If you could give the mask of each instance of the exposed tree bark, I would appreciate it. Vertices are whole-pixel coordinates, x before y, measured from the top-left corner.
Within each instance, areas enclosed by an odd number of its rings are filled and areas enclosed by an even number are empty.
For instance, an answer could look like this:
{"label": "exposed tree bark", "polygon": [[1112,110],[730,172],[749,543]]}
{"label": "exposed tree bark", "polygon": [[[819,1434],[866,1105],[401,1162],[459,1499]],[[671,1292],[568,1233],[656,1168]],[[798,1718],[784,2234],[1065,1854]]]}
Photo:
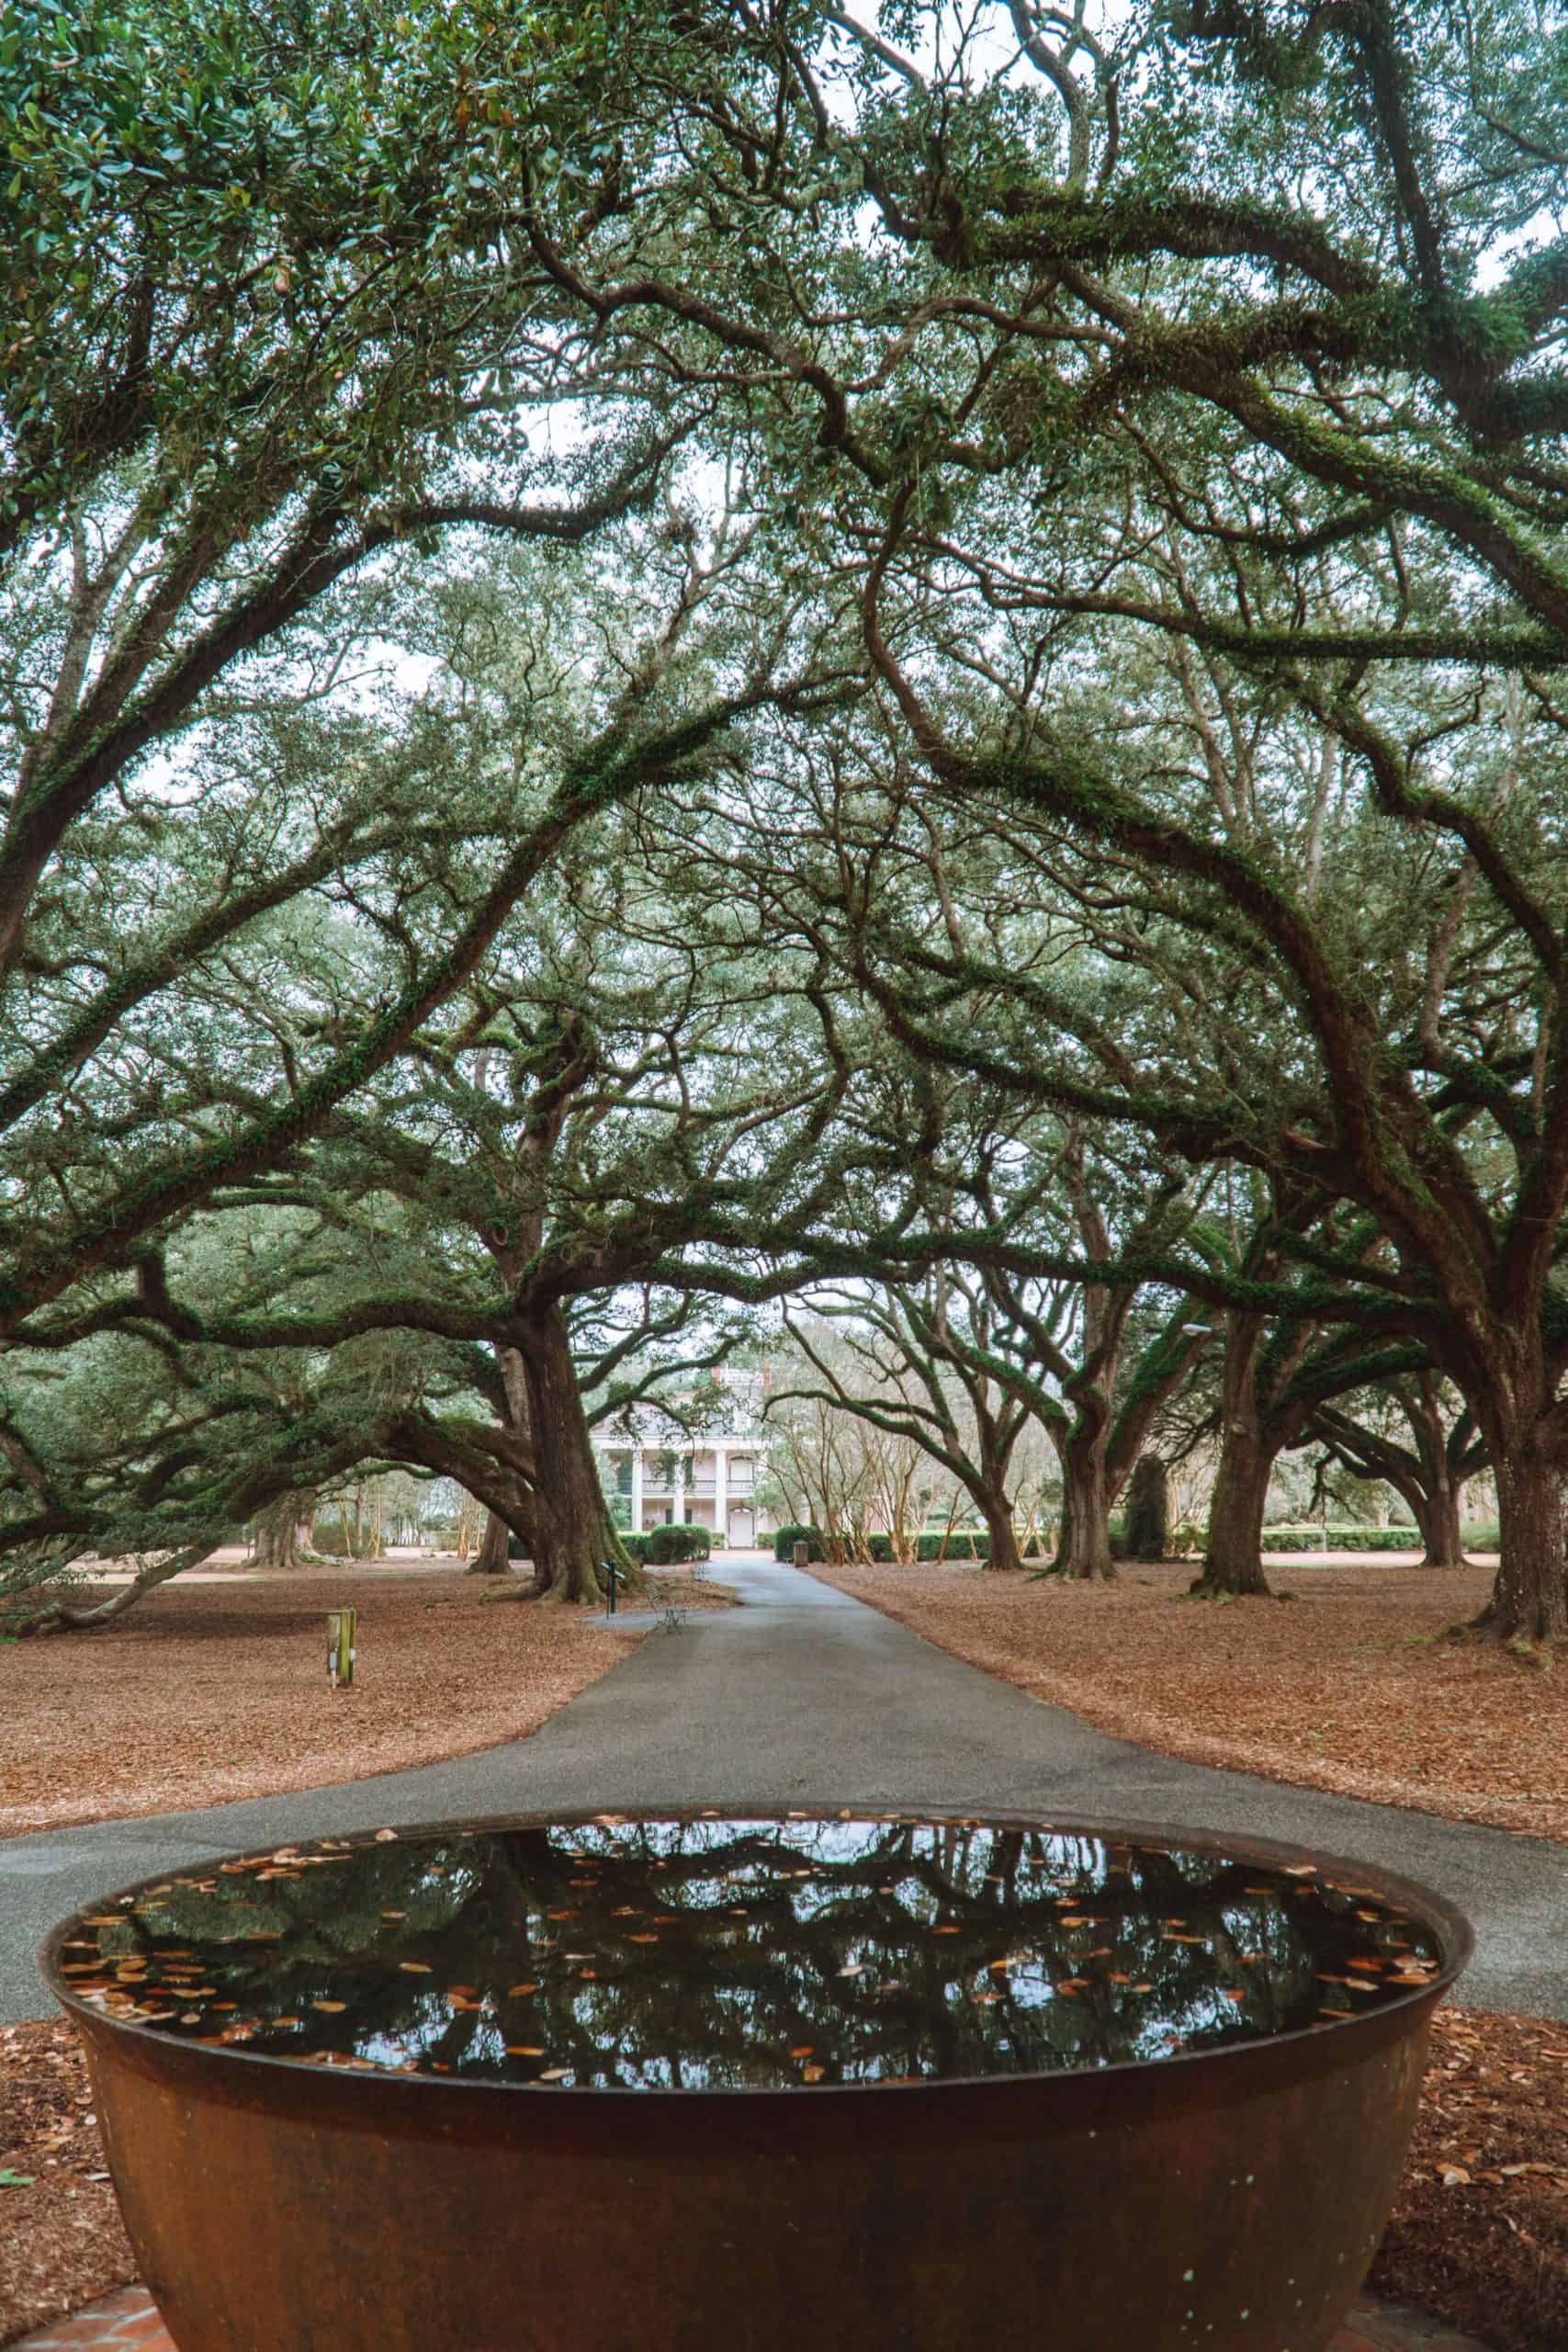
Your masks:
{"label": "exposed tree bark", "polygon": [[1151,1453],[1139,1456],[1129,1487],[1125,1515],[1126,1550],[1129,1556],[1138,1559],[1158,1560],[1165,1556],[1169,1535],[1169,1492],[1167,1467],[1159,1456]]}
{"label": "exposed tree bark", "polygon": [[1271,1590],[1262,1566],[1261,1535],[1268,1494],[1277,1452],[1256,1430],[1227,1425],[1213,1498],[1202,1571],[1190,1586],[1191,1592],[1208,1595],[1269,1596]]}
{"label": "exposed tree bark", "polygon": [[509,1543],[511,1531],[505,1519],[493,1510],[490,1510],[480,1545],[467,1571],[469,1575],[505,1576],[510,1573]]}
{"label": "exposed tree bark", "polygon": [[105,1599],[75,1606],[62,1594],[39,1593],[37,1608],[29,1608],[30,1595],[20,1595],[6,1626],[19,1636],[64,1632],[89,1632],[118,1621],[150,1590],[181,1574],[209,1555],[213,1546],[205,1541],[186,1546],[161,1561],[144,1564],[131,1583],[118,1588]]}
{"label": "exposed tree bark", "polygon": [[1446,1567],[1465,1566],[1461,1517],[1462,1485],[1443,1475],[1430,1492],[1416,1491],[1408,1498],[1424,1544],[1423,1566]]}
{"label": "exposed tree bark", "polygon": [[626,1588],[640,1590],[647,1582],[640,1566],[626,1549],[612,1523],[592,1451],[565,1320],[558,1305],[551,1304],[529,1316],[519,1351],[526,1391],[528,1423],[533,1441],[537,1482],[532,1500],[533,1594],[537,1598],[588,1606],[601,1605],[607,1591],[601,1563],[613,1558]]}
{"label": "exposed tree bark", "polygon": [[1490,1602],[1474,1623],[1506,1642],[1553,1644],[1568,1640],[1568,1570],[1564,1557],[1563,1464],[1541,1444],[1534,1426],[1521,1431],[1489,1431],[1499,1509],[1501,1557]]}
{"label": "exposed tree bark", "polygon": [[1021,1570],[1022,1561],[1019,1551],[1010,1505],[1004,1492],[998,1507],[994,1502],[983,1510],[988,1539],[987,1557],[984,1565],[989,1570],[1013,1571]]}
{"label": "exposed tree bark", "polygon": [[288,1493],[255,1516],[251,1542],[251,1565],[265,1572],[287,1572],[300,1566],[298,1532],[302,1516],[307,1519],[315,1497],[307,1490]]}
{"label": "exposed tree bark", "polygon": [[1266,1435],[1258,1402],[1256,1374],[1267,1327],[1261,1317],[1238,1314],[1228,1318],[1223,1377],[1220,1462],[1210,1509],[1208,1538],[1201,1572],[1190,1589],[1195,1593],[1268,1596],[1271,1590],[1262,1566],[1261,1535],[1269,1482],[1280,1445]]}
{"label": "exposed tree bark", "polygon": [[1110,1495],[1105,1459],[1107,1430],[1103,1418],[1081,1415],[1077,1425],[1064,1435],[1053,1430],[1063,1468],[1064,1505],[1057,1550],[1049,1572],[1077,1581],[1112,1581],[1118,1574],[1110,1546]]}

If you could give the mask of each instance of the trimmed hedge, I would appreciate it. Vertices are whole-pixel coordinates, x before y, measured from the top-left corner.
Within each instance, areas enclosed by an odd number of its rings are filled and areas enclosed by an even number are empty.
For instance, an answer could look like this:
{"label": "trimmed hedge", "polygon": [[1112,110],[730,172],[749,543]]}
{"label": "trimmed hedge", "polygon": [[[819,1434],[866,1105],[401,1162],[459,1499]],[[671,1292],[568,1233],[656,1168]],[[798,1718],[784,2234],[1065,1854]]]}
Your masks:
{"label": "trimmed hedge", "polygon": [[647,1566],[665,1566],[709,1559],[713,1544],[713,1532],[703,1526],[668,1522],[638,1533],[623,1532],[621,1540],[632,1555]]}
{"label": "trimmed hedge", "polygon": [[956,1531],[944,1537],[940,1533],[923,1533],[917,1539],[916,1559],[922,1563],[944,1559],[950,1561],[979,1561],[988,1558],[989,1538],[986,1532]]}
{"label": "trimmed hedge", "polygon": [[811,1526],[786,1524],[776,1529],[773,1537],[773,1556],[777,1562],[787,1564],[792,1563],[795,1543],[802,1542],[807,1544],[809,1559],[821,1563],[826,1557],[823,1539],[819,1531]]}
{"label": "trimmed hedge", "polygon": [[[1330,1550],[1389,1551],[1424,1548],[1419,1530],[1412,1525],[1394,1525],[1382,1528],[1338,1526],[1330,1523],[1327,1533]],[[1271,1527],[1262,1531],[1261,1547],[1264,1552],[1299,1552],[1323,1548],[1321,1525],[1314,1524],[1303,1527]]]}

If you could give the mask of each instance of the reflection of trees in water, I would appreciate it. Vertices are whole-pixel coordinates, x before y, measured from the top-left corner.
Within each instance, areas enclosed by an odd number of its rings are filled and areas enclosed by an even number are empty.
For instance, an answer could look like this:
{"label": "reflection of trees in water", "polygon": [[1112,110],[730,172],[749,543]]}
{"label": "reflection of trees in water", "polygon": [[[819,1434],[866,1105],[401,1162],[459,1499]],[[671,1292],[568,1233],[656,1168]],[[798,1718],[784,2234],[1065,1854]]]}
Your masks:
{"label": "reflection of trees in water", "polygon": [[523,2077],[562,2067],[580,2085],[736,2086],[813,2078],[832,2082],[1089,2066],[1277,2032],[1319,2013],[1320,1981],[1378,1944],[1352,1897],[1233,1860],[969,1823],[701,1820],[521,1830],[421,1842],[388,1841],[233,1874],[166,1883],[138,1908],[134,1940],[151,1953],[184,1947],[241,2025],[293,2017],[299,2024],[256,2034],[253,2047],[326,2051],[470,2075]]}

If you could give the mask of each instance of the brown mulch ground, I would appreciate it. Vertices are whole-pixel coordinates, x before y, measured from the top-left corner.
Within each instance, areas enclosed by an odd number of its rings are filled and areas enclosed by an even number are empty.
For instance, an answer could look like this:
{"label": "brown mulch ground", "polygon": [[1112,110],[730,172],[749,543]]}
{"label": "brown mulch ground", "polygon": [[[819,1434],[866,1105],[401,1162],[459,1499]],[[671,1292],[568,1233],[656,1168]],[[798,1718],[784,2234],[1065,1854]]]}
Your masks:
{"label": "brown mulch ground", "polygon": [[137,2268],[107,2173],[80,2042],[69,2024],[49,2021],[0,2027],[0,2345],[133,2278]]}
{"label": "brown mulch ground", "polygon": [[1568,2342],[1568,2025],[1553,2020],[1445,2009],[1435,2022],[1431,2060],[1410,2157],[1392,2219],[1371,2271],[1371,2287],[1432,2312],[1505,2352],[1560,2352]]}
{"label": "brown mulch ground", "polygon": [[[1446,2011],[1436,2022],[1432,2062],[1409,2165],[1371,2281],[1374,2288],[1427,2310],[1505,2352],[1560,2352],[1568,2339],[1568,2027],[1533,2018]],[[0,2345],[134,2277],[134,2263],[107,2178],[80,2048],[69,2025],[39,2023],[0,2029],[0,2185],[8,2170],[31,2185],[0,2188]]]}
{"label": "brown mulch ground", "polygon": [[1171,1756],[1568,1843],[1568,1664],[1548,1672],[1478,1637],[1446,1640],[1447,1629],[1478,1611],[1491,1590],[1492,1570],[1436,1571],[1371,1560],[1332,1566],[1268,1562],[1271,1583],[1297,1596],[1289,1605],[1258,1599],[1224,1605],[1185,1600],[1192,1566],[1125,1564],[1112,1587],[1066,1586],[958,1565],[812,1570],[814,1574],[889,1614],[926,1638],[1043,1700],[1069,1708],[1098,1728]]}
{"label": "brown mulch ground", "polygon": [[[484,1603],[493,1581],[447,1570],[333,1566],[297,1574],[171,1584],[152,1592],[120,1620],[98,1631],[0,1644],[0,1836],[286,1792],[451,1758],[527,1735],[621,1659],[648,1629],[565,1609]],[[326,1679],[325,1610],[342,1603],[358,1609],[356,1679],[352,1691],[333,1693]],[[683,1609],[733,1605],[722,1584],[669,1571],[651,1580],[659,1596]]]}

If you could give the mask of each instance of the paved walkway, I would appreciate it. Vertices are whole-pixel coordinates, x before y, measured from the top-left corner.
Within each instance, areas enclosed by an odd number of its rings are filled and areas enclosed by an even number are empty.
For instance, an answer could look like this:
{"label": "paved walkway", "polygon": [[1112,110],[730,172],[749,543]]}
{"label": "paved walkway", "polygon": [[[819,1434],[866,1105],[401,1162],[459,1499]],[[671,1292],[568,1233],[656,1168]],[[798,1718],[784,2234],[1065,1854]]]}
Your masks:
{"label": "paved walkway", "polygon": [[1559,1846],[1165,1758],[1090,1730],[1065,1710],[1044,1706],[802,1572],[744,1556],[725,1560],[722,1573],[749,1603],[743,1610],[691,1615],[679,1634],[656,1631],[612,1672],[527,1739],[451,1761],[311,1792],[0,1841],[0,2020],[39,2017],[50,2009],[32,1957],[48,1927],[70,1910],[134,1879],[310,1835],[572,1804],[615,1810],[655,1804],[860,1804],[885,1809],[1018,1807],[1099,1816],[1128,1825],[1170,1823],[1280,1838],[1401,1871],[1443,1891],[1475,1920],[1481,1948],[1461,1991],[1473,2006],[1568,2018],[1568,1857]]}
{"label": "paved walkway", "polygon": [[[31,1957],[46,1928],[71,1908],[134,1878],[288,1838],[569,1804],[615,1809],[664,1803],[1038,1808],[1135,1823],[1170,1822],[1294,1839],[1424,1878],[1459,1902],[1478,1924],[1481,1951],[1462,1990],[1478,2006],[1568,2017],[1568,1863],[1560,1847],[1166,1759],[1101,1735],[933,1647],[878,1613],[791,1568],[727,1558],[721,1572],[749,1603],[743,1611],[692,1616],[678,1635],[658,1633],[531,1739],[434,1766],[314,1792],[0,1842],[0,2018],[32,2018],[49,2007]],[[150,2297],[131,2287],[26,2339],[14,2352],[175,2352]],[[1364,2297],[1328,2352],[1481,2352],[1481,2347],[1421,2314]]]}
{"label": "paved walkway", "polygon": [[[85,2312],[55,2323],[13,2346],[12,2352],[177,2352],[150,2297],[140,2287],[122,2290]],[[1371,2298],[1363,2298],[1325,2352],[1485,2352],[1474,2340],[1457,2335],[1438,2322]],[[268,2347],[257,2345],[252,2352],[268,2352]]]}

